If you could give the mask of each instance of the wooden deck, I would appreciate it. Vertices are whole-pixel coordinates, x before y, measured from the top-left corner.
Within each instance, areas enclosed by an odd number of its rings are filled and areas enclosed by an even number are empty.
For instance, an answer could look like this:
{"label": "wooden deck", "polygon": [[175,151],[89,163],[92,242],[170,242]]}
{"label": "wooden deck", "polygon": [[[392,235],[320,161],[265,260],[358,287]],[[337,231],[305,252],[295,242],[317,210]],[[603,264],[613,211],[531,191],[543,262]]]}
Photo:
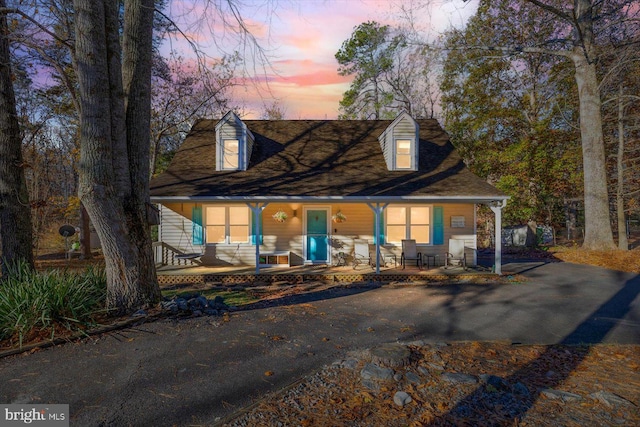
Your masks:
{"label": "wooden deck", "polygon": [[340,267],[321,265],[261,268],[260,273],[256,276],[254,266],[239,266],[212,267],[198,266],[162,266],[157,269],[159,284],[164,285],[185,284],[189,283],[198,284],[260,284],[280,282],[299,283],[310,281],[317,281],[343,283],[366,282],[406,282],[425,283],[473,279],[496,276],[490,270],[479,266],[469,267],[466,271],[459,267],[451,267],[447,269],[440,267],[425,268],[421,270],[414,266],[403,269],[399,266],[381,268],[380,274],[376,274],[375,269],[365,265],[358,266],[356,270],[352,266]]}

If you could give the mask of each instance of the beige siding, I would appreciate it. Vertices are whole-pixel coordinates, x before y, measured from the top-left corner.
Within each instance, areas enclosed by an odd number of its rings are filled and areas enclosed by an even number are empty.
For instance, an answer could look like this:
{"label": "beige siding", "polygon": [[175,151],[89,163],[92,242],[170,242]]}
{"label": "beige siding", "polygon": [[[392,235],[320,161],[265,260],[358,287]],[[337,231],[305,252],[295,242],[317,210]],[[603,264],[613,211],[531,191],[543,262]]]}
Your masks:
{"label": "beige siding", "polygon": [[[260,252],[291,251],[291,257],[290,261],[291,265],[300,265],[303,263],[302,242],[302,209],[300,205],[294,204],[272,203],[267,206],[263,212],[263,243],[260,248]],[[273,215],[280,210],[284,211],[288,216],[287,221],[280,223],[273,219]],[[253,258],[250,263],[255,265],[255,247],[251,247],[254,249]],[[294,216],[294,208],[296,211],[296,216]]]}
{"label": "beige siding", "polygon": [[[465,242],[467,260],[467,264],[474,265],[478,262],[476,252],[477,247],[475,229],[475,205],[471,204],[456,204],[454,205],[444,205],[444,214],[445,232],[444,245],[441,246],[442,249],[435,253],[442,254],[448,250],[449,239],[454,238],[462,238]],[[465,228],[451,228],[451,216],[464,216],[465,220]]]}
{"label": "beige siding", "polygon": [[331,214],[333,215],[339,210],[347,217],[346,221],[341,223],[330,222],[332,228],[331,249],[332,259],[335,261],[339,252],[343,252],[347,256],[347,260],[351,262],[354,249],[354,240],[359,239],[367,240],[371,244],[373,244],[374,226],[374,215],[372,210],[365,204],[335,204],[331,206]]}
{"label": "beige siding", "polygon": [[[365,204],[323,204],[317,205],[293,204],[287,205],[279,203],[275,203],[267,206],[264,211],[263,218],[264,231],[261,252],[270,251],[282,251],[287,250],[292,252],[291,265],[302,265],[305,259],[303,238],[305,234],[304,225],[304,207],[315,208],[325,207],[330,209],[329,216],[334,215],[339,209],[348,219],[342,223],[329,222],[331,262],[335,262],[338,253],[343,252],[350,255],[353,251],[353,239],[366,239],[373,242],[373,212]],[[272,215],[276,213],[280,208],[290,217],[283,223],[279,223],[272,219]],[[296,216],[292,216],[295,208]]]}
{"label": "beige siding", "polygon": [[[339,210],[347,217],[347,221],[340,223],[330,222],[330,245],[331,261],[335,263],[339,252],[343,252],[351,261],[354,248],[354,239],[364,239],[370,243],[373,257],[374,213],[366,204],[331,204],[313,205],[297,203],[292,204],[282,203],[271,203],[264,209],[262,225],[263,242],[259,249],[261,253],[270,252],[291,251],[291,265],[300,265],[304,263],[304,207],[326,207],[330,209],[329,216],[333,215]],[[448,248],[449,238],[464,238],[469,248],[467,256],[470,265],[475,258],[475,234],[475,206],[471,204],[437,204],[429,206],[444,206],[444,245],[419,245],[418,249],[424,254],[440,255],[440,263]],[[202,248],[191,245],[192,222],[190,217],[194,203],[178,203],[161,206],[160,240],[187,252],[197,252]],[[255,245],[248,243],[228,244],[206,245],[202,262],[206,265],[255,265]],[[382,254],[395,254],[399,263],[401,252],[400,244],[385,244],[381,249]],[[465,228],[451,228],[451,216],[465,216]],[[272,216],[279,210],[283,210],[289,217],[282,223],[275,221]]]}
{"label": "beige siding", "polygon": [[192,242],[192,230],[193,224],[191,220],[193,203],[177,203],[175,204],[159,205],[160,209],[161,223],[159,227],[159,240],[172,246],[184,252],[198,252],[202,250],[201,246],[193,247]]}

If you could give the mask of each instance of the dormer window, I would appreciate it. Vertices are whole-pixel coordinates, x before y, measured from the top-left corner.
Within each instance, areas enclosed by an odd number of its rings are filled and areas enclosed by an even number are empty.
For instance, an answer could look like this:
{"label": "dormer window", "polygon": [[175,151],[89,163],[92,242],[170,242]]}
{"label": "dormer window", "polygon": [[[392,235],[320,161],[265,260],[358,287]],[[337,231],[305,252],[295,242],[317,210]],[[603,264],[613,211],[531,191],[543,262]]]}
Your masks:
{"label": "dormer window", "polygon": [[396,169],[412,169],[412,140],[408,139],[395,139],[395,165]]}
{"label": "dormer window", "polygon": [[416,121],[407,112],[402,112],[387,128],[378,138],[381,146],[387,167],[390,171],[399,170],[418,170],[418,155],[419,127]]}
{"label": "dormer window", "polygon": [[247,170],[251,155],[255,139],[252,133],[248,129],[245,123],[233,112],[228,112],[217,124],[215,128],[216,132],[216,170],[221,171]]}
{"label": "dormer window", "polygon": [[221,153],[223,157],[222,160],[222,168],[225,170],[237,170],[239,165],[239,160],[240,152],[239,141],[236,139],[227,139],[222,141],[222,148]]}

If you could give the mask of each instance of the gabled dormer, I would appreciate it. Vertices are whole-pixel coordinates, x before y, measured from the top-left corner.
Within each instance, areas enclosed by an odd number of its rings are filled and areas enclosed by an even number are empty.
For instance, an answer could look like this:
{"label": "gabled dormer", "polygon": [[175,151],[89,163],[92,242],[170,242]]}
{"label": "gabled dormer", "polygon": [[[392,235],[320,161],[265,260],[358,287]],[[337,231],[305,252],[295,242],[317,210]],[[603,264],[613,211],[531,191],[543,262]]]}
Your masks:
{"label": "gabled dormer", "polygon": [[255,139],[253,135],[248,129],[246,125],[233,111],[229,111],[215,126],[216,136],[216,170],[220,171],[247,170]]}
{"label": "gabled dormer", "polygon": [[386,129],[378,138],[383,152],[387,167],[391,171],[418,170],[418,158],[419,126],[417,122],[406,112],[402,112],[398,116]]}

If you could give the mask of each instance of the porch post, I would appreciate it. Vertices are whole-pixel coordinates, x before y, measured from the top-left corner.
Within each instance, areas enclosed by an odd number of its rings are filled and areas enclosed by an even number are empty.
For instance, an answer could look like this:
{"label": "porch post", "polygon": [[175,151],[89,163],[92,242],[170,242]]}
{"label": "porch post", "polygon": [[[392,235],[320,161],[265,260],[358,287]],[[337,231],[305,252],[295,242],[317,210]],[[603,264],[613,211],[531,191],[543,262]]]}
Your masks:
{"label": "porch post", "polygon": [[376,202],[375,207],[370,203],[366,204],[373,210],[374,214],[374,228],[375,232],[376,252],[376,274],[380,274],[380,215],[388,205],[389,203],[382,205]]}
{"label": "porch post", "polygon": [[494,212],[495,218],[495,222],[494,231],[495,235],[494,239],[495,243],[495,273],[502,276],[501,266],[502,262],[501,257],[502,253],[501,244],[502,233],[501,216],[502,210],[506,205],[506,200],[500,201],[494,201],[489,204],[490,209]]}
{"label": "porch post", "polygon": [[260,238],[261,234],[260,224],[260,220],[262,216],[262,212],[269,203],[251,203],[247,202],[248,207],[251,209],[254,214],[254,231],[256,242],[255,263],[256,267],[255,274],[258,275],[260,271],[259,263],[260,251]]}

